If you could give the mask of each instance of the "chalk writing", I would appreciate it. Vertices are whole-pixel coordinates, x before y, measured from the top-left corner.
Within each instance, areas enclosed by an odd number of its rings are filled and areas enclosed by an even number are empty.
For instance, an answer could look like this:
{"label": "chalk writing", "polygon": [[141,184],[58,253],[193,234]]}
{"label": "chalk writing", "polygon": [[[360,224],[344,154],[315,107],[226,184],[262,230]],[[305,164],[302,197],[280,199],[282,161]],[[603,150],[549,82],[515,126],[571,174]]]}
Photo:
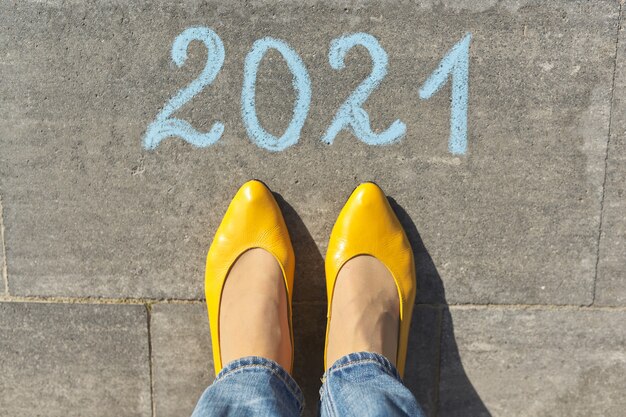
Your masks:
{"label": "chalk writing", "polygon": [[210,29],[205,27],[191,27],[182,32],[175,40],[172,46],[171,54],[173,62],[180,68],[187,60],[187,49],[190,43],[195,40],[203,42],[207,49],[207,59],[206,64],[200,75],[186,87],[178,91],[176,95],[170,99],[149,126],[144,137],[144,146],[148,149],[155,149],[163,139],[172,136],[179,137],[197,147],[206,147],[218,141],[224,130],[224,124],[216,121],[208,133],[200,133],[187,122],[178,118],[170,117],[174,112],[188,102],[206,86],[212,83],[222,67],[225,56],[224,46],[218,35]]}
{"label": "chalk writing", "polygon": [[448,78],[452,78],[450,130],[448,146],[449,150],[452,154],[465,154],[467,150],[467,126],[468,92],[469,54],[469,49],[471,38],[471,34],[469,33],[450,49],[441,61],[438,67],[423,84],[419,91],[419,95],[421,99],[428,99],[434,95],[446,82]]}
{"label": "chalk writing", "polygon": [[[311,84],[308,73],[304,64],[296,52],[282,40],[266,37],[255,42],[245,59],[244,70],[244,78],[241,99],[241,108],[243,121],[250,139],[260,147],[270,151],[281,151],[298,142],[300,133],[308,113],[311,100]],[[259,65],[263,57],[270,49],[275,49],[281,54],[293,75],[292,84],[297,96],[291,121],[282,136],[278,138],[265,130],[260,124],[257,116],[255,104],[255,90]]]}
{"label": "chalk writing", "polygon": [[[241,115],[250,140],[258,146],[269,151],[282,151],[297,143],[309,111],[312,93],[311,82],[306,66],[298,54],[283,40],[267,37],[255,41],[244,62],[244,75],[241,96]],[[145,149],[155,149],[163,139],[170,137],[178,137],[197,147],[207,147],[218,141],[224,132],[224,124],[217,120],[207,133],[200,133],[187,122],[171,115],[214,81],[224,63],[225,53],[222,41],[214,31],[205,27],[190,27],[177,36],[173,43],[171,53],[173,62],[180,68],[186,62],[188,45],[195,40],[203,42],[207,50],[206,64],[199,76],[170,99],[147,128],[143,142]],[[346,54],[356,46],[363,46],[372,59],[372,70],[367,78],[361,82],[340,107],[322,138],[323,143],[332,144],[339,133],[346,128],[358,139],[369,145],[386,145],[396,142],[406,134],[406,124],[397,119],[385,130],[379,133],[372,131],[369,114],[362,108],[365,101],[380,84],[387,74],[388,56],[376,38],[366,33],[354,33],[339,37],[331,41],[328,56],[331,67],[336,70],[344,70]],[[466,154],[468,145],[467,132],[469,58],[471,34],[467,34],[448,51],[435,70],[419,88],[419,97],[423,100],[430,99],[451,78],[450,130],[448,144],[449,151],[456,155]],[[293,76],[292,84],[296,94],[292,118],[284,133],[279,137],[271,134],[260,125],[256,108],[256,86],[259,67],[265,54],[272,49],[280,53]]]}
{"label": "chalk writing", "polygon": [[371,35],[363,33],[354,34],[341,36],[331,42],[329,53],[329,63],[334,69],[339,70],[345,67],[344,58],[348,51],[355,46],[360,45],[366,48],[371,57],[373,66],[371,73],[352,93],[340,107],[333,120],[322,139],[326,143],[331,144],[340,130],[348,128],[360,140],[371,145],[382,145],[391,143],[400,139],[406,133],[406,125],[398,120],[394,121],[388,129],[380,133],[374,133],[371,129],[369,116],[362,106],[371,93],[375,90],[386,75],[387,71],[388,59],[385,51],[380,45],[377,39]]}

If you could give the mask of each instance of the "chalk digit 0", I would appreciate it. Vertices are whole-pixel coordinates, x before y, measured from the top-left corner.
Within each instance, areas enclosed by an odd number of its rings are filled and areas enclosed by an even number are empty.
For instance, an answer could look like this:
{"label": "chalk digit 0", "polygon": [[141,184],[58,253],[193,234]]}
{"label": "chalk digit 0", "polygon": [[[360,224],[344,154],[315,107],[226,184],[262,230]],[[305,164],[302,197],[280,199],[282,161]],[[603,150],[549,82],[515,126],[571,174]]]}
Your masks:
{"label": "chalk digit 0", "polygon": [[[311,82],[305,66],[298,54],[284,41],[269,37],[255,41],[245,60],[243,85],[241,97],[241,108],[243,121],[250,139],[260,147],[270,151],[281,151],[297,143],[299,139],[300,132],[303,126],[309,110],[311,98]],[[270,49],[275,49],[281,54],[293,75],[292,83],[297,96],[291,121],[283,135],[279,138],[266,131],[260,124],[256,111],[255,101],[257,74],[260,63],[263,57]]]}

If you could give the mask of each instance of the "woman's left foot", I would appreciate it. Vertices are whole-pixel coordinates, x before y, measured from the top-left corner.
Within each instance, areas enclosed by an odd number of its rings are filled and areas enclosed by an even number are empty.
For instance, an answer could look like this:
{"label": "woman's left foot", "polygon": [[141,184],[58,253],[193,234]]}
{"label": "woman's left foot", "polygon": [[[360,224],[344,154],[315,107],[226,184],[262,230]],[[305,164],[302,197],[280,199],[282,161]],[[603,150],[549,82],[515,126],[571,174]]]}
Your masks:
{"label": "woman's left foot", "polygon": [[205,280],[205,292],[211,332],[215,373],[219,373],[224,365],[233,360],[247,356],[259,356],[274,360],[290,373],[293,361],[293,336],[291,326],[291,304],[295,264],[295,258],[288,231],[279,207],[271,191],[260,181],[250,180],[241,187],[231,202],[217,231],[207,256]]}

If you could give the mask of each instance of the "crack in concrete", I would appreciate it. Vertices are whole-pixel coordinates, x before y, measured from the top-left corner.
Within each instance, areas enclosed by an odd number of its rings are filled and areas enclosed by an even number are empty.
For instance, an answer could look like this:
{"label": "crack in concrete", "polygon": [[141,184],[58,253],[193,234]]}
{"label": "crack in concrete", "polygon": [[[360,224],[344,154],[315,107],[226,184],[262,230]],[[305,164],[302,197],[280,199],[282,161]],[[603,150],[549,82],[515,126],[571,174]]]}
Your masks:
{"label": "crack in concrete", "polygon": [[152,417],[156,417],[156,405],[154,399],[154,373],[152,341],[151,328],[151,320],[152,314],[151,312],[152,308],[152,304],[146,302],[145,306],[147,315],[147,327],[148,349],[148,359],[150,375],[150,391],[151,413]]}
{"label": "crack in concrete", "polygon": [[609,118],[609,122],[604,163],[604,176],[602,186],[602,192],[600,204],[600,214],[597,238],[596,243],[596,259],[592,291],[592,298],[589,306],[594,305],[596,297],[596,292],[598,273],[600,258],[600,248],[602,233],[604,210],[604,204],[606,188],[607,176],[608,160],[610,148],[614,103],[615,84],[617,68],[617,63],[619,51],[619,40],[622,23],[621,19],[623,6],[625,0],[620,0],[619,6],[616,37],[615,40],[615,53],[611,88]]}

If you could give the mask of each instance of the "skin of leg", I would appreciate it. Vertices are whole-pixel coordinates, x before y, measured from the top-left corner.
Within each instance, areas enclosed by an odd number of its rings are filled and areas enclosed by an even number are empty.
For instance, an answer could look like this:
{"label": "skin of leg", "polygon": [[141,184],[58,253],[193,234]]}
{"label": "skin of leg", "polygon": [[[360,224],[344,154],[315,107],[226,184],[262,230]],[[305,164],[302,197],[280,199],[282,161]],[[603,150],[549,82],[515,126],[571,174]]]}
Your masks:
{"label": "skin of leg", "polygon": [[349,260],[339,271],[333,294],[330,325],[327,350],[327,368],[331,367],[336,360],[349,353],[365,351],[383,354],[394,366],[396,361],[399,325],[399,297],[397,288],[390,272],[382,263],[372,256],[361,255]]}
{"label": "skin of leg", "polygon": [[288,314],[288,304],[283,274],[277,261],[270,253],[262,249],[256,248],[247,251],[240,256],[231,268],[225,282],[221,301],[219,323],[222,364],[247,356],[258,356],[274,360],[290,373],[292,350]]}

